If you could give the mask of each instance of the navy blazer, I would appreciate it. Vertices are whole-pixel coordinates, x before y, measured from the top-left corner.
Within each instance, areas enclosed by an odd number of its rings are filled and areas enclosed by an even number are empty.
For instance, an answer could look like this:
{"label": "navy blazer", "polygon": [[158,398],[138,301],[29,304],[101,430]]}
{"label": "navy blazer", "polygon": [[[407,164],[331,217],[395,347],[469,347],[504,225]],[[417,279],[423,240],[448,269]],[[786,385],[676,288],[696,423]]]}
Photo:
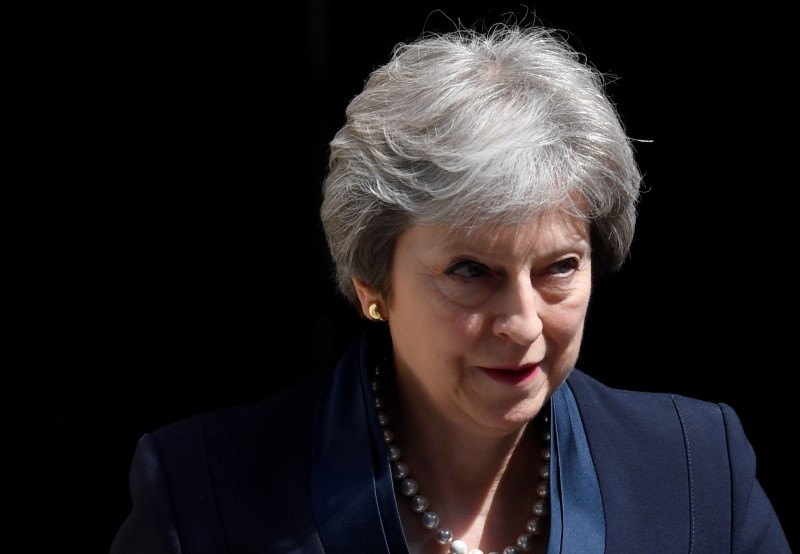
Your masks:
{"label": "navy blazer", "polygon": [[[372,398],[368,370],[385,345],[371,330],[358,340],[333,371],[318,374],[262,402],[200,414],[143,435],[136,448],[129,476],[133,507],[113,541],[110,554],[221,554],[408,553],[396,504],[386,448]],[[791,551],[777,515],[755,476],[756,458],[736,414],[730,406],[669,394],[626,391],[610,388],[575,368],[559,391],[559,405],[570,407],[573,423],[560,412],[560,421],[574,428],[557,428],[562,456],[561,481],[552,481],[554,506],[549,553],[758,553],[783,554]],[[582,477],[572,479],[569,452],[583,461]]]}

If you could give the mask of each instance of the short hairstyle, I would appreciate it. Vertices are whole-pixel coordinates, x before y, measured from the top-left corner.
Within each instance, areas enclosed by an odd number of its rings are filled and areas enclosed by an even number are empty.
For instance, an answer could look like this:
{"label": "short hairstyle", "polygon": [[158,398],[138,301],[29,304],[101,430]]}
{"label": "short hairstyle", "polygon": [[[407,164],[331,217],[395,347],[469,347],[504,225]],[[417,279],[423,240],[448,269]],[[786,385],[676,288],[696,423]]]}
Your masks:
{"label": "short hairstyle", "polygon": [[552,208],[563,209],[590,222],[593,266],[600,272],[618,269],[627,257],[633,238],[641,179],[630,141],[615,107],[605,92],[606,78],[556,30],[540,26],[503,23],[481,31],[463,28],[443,33],[425,33],[413,42],[396,44],[389,62],[372,71],[363,89],[346,107],[346,122],[331,141],[328,171],[324,180],[321,216],[340,292],[358,307],[352,277],[361,279],[389,298],[391,291],[390,273],[397,236],[414,224],[433,224],[466,229],[497,225],[513,225]]}

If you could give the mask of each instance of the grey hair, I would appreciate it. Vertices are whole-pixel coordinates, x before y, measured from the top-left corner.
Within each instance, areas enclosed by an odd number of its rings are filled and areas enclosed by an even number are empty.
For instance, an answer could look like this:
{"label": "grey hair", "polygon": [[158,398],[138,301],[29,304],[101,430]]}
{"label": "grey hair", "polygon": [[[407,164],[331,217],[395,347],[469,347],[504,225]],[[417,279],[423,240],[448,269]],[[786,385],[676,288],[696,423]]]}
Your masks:
{"label": "grey hair", "polygon": [[632,243],[642,176],[634,159],[633,148],[614,105],[605,92],[605,77],[557,31],[540,26],[497,24],[483,32],[464,28],[444,33],[426,33],[415,41],[396,45],[389,62],[370,73],[362,92],[353,98],[346,109],[346,123],[331,140],[328,171],[323,184],[322,222],[335,267],[335,276],[341,293],[358,307],[352,277],[364,280],[387,298],[391,293],[390,272],[397,236],[414,224],[432,224],[461,229],[514,224],[555,207],[590,221],[593,264],[598,271],[617,270],[626,258]]}

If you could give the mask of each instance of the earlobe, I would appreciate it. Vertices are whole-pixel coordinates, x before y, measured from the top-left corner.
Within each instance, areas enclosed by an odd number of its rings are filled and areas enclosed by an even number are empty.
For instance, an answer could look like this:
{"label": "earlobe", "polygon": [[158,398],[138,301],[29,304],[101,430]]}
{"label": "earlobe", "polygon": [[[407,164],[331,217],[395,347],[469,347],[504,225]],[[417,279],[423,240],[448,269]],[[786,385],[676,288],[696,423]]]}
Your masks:
{"label": "earlobe", "polygon": [[380,296],[375,289],[360,279],[353,278],[352,281],[358,297],[362,312],[364,316],[375,321],[383,321],[385,319],[381,311],[381,305]]}
{"label": "earlobe", "polygon": [[376,321],[385,321],[380,311],[380,305],[378,301],[374,301],[370,303],[368,312],[371,318]]}

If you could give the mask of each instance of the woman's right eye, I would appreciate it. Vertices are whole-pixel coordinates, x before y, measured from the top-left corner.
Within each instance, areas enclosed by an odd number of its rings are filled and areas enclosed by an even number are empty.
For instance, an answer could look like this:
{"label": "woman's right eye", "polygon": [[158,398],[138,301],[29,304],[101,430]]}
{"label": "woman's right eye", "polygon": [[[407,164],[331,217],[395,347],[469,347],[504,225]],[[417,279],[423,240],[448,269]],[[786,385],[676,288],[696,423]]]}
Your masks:
{"label": "woman's right eye", "polygon": [[463,261],[455,264],[446,270],[446,275],[466,279],[475,279],[489,274],[487,268],[483,265],[473,261]]}
{"label": "woman's right eye", "polygon": [[440,290],[448,300],[463,307],[474,307],[479,305],[492,295],[499,284],[499,276],[484,264],[468,259],[463,259],[452,264],[446,269],[440,281]]}

